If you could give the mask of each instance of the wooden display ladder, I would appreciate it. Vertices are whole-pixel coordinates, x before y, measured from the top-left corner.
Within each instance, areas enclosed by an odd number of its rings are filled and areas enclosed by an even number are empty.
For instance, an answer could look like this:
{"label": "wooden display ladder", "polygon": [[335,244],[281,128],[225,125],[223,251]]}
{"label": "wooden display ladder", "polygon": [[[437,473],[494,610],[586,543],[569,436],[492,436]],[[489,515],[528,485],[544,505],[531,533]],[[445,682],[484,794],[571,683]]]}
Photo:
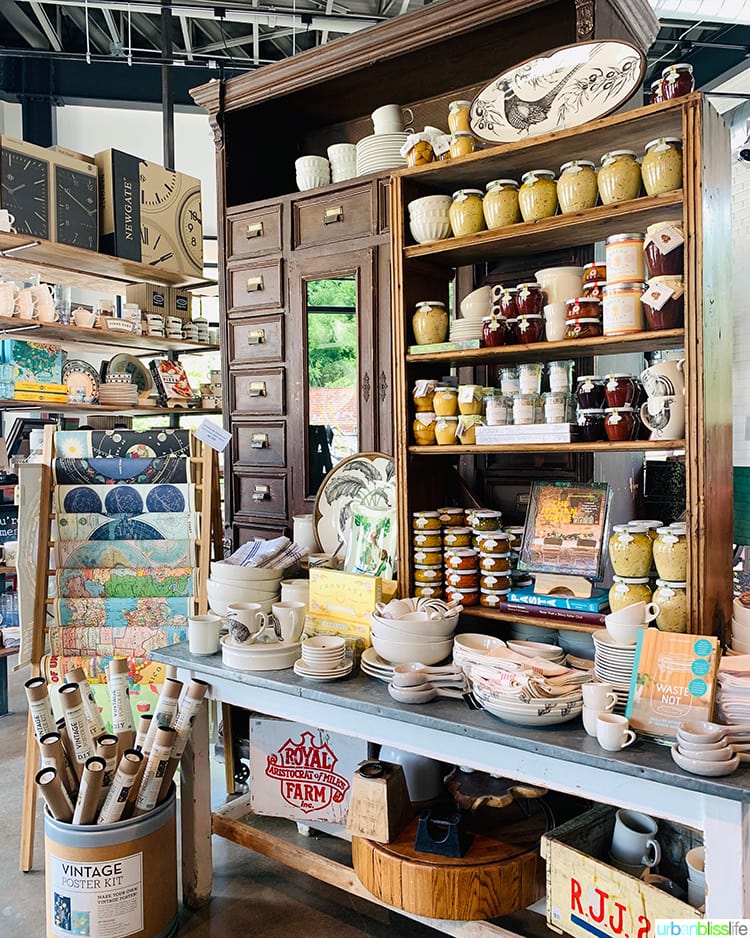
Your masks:
{"label": "wooden display ladder", "polygon": [[[223,543],[217,451],[191,438],[192,442],[190,461],[194,469],[196,491],[198,495],[199,530],[196,545],[197,584],[194,599],[194,612],[204,614],[208,608],[206,585],[210,570],[211,557],[223,557]],[[48,607],[54,601],[48,598],[49,578],[55,571],[52,561],[53,541],[51,535],[51,523],[54,516],[53,500],[54,494],[52,467],[55,426],[45,427],[41,472],[40,491],[49,495],[42,498],[39,523],[32,646],[31,651],[31,677],[41,676],[46,642]],[[35,776],[38,769],[38,749],[30,714],[28,715],[21,824],[20,866],[21,872],[28,872],[33,866],[36,796]]]}

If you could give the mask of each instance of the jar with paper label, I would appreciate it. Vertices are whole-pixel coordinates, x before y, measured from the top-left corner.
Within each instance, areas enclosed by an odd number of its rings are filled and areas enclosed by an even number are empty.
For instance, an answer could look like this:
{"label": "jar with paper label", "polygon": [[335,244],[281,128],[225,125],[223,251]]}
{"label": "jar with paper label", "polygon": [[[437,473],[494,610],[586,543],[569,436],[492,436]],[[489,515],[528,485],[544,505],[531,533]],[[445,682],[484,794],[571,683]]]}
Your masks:
{"label": "jar with paper label", "polygon": [[449,211],[449,216],[453,234],[457,237],[469,236],[486,229],[483,212],[483,194],[481,190],[469,189],[462,189],[454,193]]}
{"label": "jar with paper label", "polygon": [[485,419],[488,426],[503,426],[513,424],[513,401],[512,397],[504,395],[500,392],[496,392],[485,398]]}
{"label": "jar with paper label", "polygon": [[457,432],[458,441],[463,445],[476,445],[476,430],[477,426],[485,426],[485,419],[480,415],[468,415],[459,417]]}
{"label": "jar with paper label", "polygon": [[493,574],[499,574],[510,573],[511,569],[511,553],[507,551],[503,553],[495,553],[481,552],[479,559],[480,571],[484,573]]}
{"label": "jar with paper label", "polygon": [[507,598],[511,589],[507,589],[494,591],[488,590],[480,590],[479,599],[480,605],[487,608],[500,608],[500,604],[508,599]]}
{"label": "jar with paper label", "polygon": [[602,203],[606,205],[637,198],[641,188],[641,171],[634,151],[626,150],[613,150],[601,157],[601,167],[598,174],[598,190]]}
{"label": "jar with paper label", "polygon": [[670,221],[655,223],[646,228],[644,243],[644,253],[649,277],[684,275],[684,233],[681,219],[675,219]]}
{"label": "jar with paper label", "polygon": [[445,591],[446,597],[450,602],[458,604],[464,607],[476,606],[479,602],[479,590],[460,590],[454,587],[446,586]]}
{"label": "jar with paper label", "polygon": [[420,301],[416,306],[412,319],[412,323],[415,340],[418,345],[433,344],[444,342],[448,336],[449,318],[444,303],[437,301]]}
{"label": "jar with paper label", "polygon": [[538,395],[541,390],[541,384],[544,367],[543,363],[539,362],[528,362],[523,363],[518,366],[519,385],[518,389],[521,395]]}
{"label": "jar with paper label", "polygon": [[497,316],[493,314],[482,319],[482,343],[484,347],[499,347],[504,345],[506,341],[507,324],[504,316]]}
{"label": "jar with paper label", "polygon": [[605,401],[604,380],[603,376],[589,375],[577,377],[575,394],[576,400],[579,408],[586,409],[602,409]]}
{"label": "jar with paper label", "polygon": [[449,103],[448,114],[448,125],[451,133],[466,132],[470,132],[470,117],[471,101],[465,100],[457,100]]}
{"label": "jar with paper label", "polygon": [[554,216],[558,209],[557,190],[554,171],[539,169],[525,173],[522,177],[522,182],[519,192],[519,206],[523,220],[528,222],[535,221]]}
{"label": "jar with paper label", "polygon": [[422,566],[414,564],[414,579],[416,583],[423,584],[428,584],[443,581],[443,572],[442,567],[432,566]]}
{"label": "jar with paper label", "polygon": [[557,194],[560,210],[563,214],[579,212],[594,207],[596,203],[598,193],[596,168],[594,163],[586,160],[572,160],[562,165],[557,183]]}
{"label": "jar with paper label", "polygon": [[437,385],[434,390],[432,402],[434,412],[439,417],[452,417],[458,415],[458,392],[457,388],[449,385]]}
{"label": "jar with paper label", "polygon": [[470,514],[467,511],[467,520],[471,525],[473,530],[481,533],[491,531],[499,531],[502,526],[502,511],[491,509],[473,509]]}
{"label": "jar with paper label", "polygon": [[664,100],[669,100],[692,93],[695,89],[695,82],[693,68],[689,63],[677,63],[662,69],[662,87]]}
{"label": "jar with paper label", "polygon": [[483,406],[483,388],[478,385],[460,385],[458,389],[458,404],[459,412],[462,416],[471,415],[481,415]]}
{"label": "jar with paper label", "polygon": [[493,180],[486,184],[486,192],[483,202],[483,208],[487,229],[497,229],[521,221],[521,215],[519,206],[518,181],[511,179]]}
{"label": "jar with paper label", "polygon": [[433,399],[437,381],[430,379],[416,380],[413,391],[413,400],[416,412],[433,412]]}
{"label": "jar with paper label", "polygon": [[451,134],[449,146],[451,158],[455,159],[469,154],[475,151],[475,136],[469,131],[459,131]]}
{"label": "jar with paper label", "polygon": [[414,551],[413,558],[415,563],[423,567],[434,567],[442,569],[443,563],[442,547],[438,547],[418,548]]}
{"label": "jar with paper label", "polygon": [[657,532],[657,536],[653,543],[653,553],[655,566],[659,577],[665,580],[674,581],[686,580],[687,574],[687,541],[685,525],[675,525],[659,528]]}
{"label": "jar with paper label", "polygon": [[545,423],[550,424],[560,424],[569,423],[572,419],[572,397],[566,392],[550,391],[543,394]]}
{"label": "jar with paper label", "polygon": [[630,526],[642,526],[646,528],[648,533],[652,540],[655,540],[658,535],[658,529],[665,526],[663,522],[658,520],[642,519],[637,519],[627,523]]}
{"label": "jar with paper label", "polygon": [[460,507],[442,507],[437,509],[440,521],[442,525],[463,525],[465,521],[465,510]]}
{"label": "jar with paper label", "polygon": [[607,438],[610,442],[623,442],[637,439],[641,425],[638,415],[632,406],[625,406],[613,408],[605,408],[605,431]]}
{"label": "jar with paper label", "polygon": [[577,420],[578,434],[581,441],[589,443],[596,442],[600,442],[606,439],[604,423],[605,417],[603,408],[581,408],[578,412]]}
{"label": "jar with paper label", "polygon": [[652,601],[658,605],[659,611],[655,619],[655,626],[662,631],[683,633],[688,631],[688,612],[687,585],[686,581],[666,581],[662,579],[657,579]]}
{"label": "jar with paper label", "polygon": [[629,406],[634,406],[638,401],[640,390],[640,384],[634,376],[623,373],[611,373],[606,375],[604,389],[606,405],[611,408]]}
{"label": "jar with paper label", "polygon": [[601,301],[603,298],[603,291],[607,281],[593,281],[583,284],[582,289],[582,293],[583,297]]}
{"label": "jar with paper label", "polygon": [[545,337],[545,328],[544,317],[540,314],[535,315],[520,315],[516,321],[515,330],[519,344],[527,345],[542,342]]}
{"label": "jar with paper label", "polygon": [[668,137],[661,137],[647,143],[641,166],[641,171],[644,187],[648,196],[654,196],[682,188],[683,172],[682,141],[678,138]]}
{"label": "jar with paper label", "polygon": [[425,165],[433,161],[435,157],[431,137],[427,134],[420,133],[410,135],[403,147],[408,148],[405,154],[406,165],[412,167],[414,166]]}
{"label": "jar with paper label", "polygon": [[414,589],[414,594],[416,598],[420,598],[441,599],[443,596],[443,583],[441,582],[430,584],[415,584]]}
{"label": "jar with paper label", "polygon": [[561,392],[570,393],[572,389],[572,379],[575,363],[571,360],[550,361],[547,367],[550,390],[554,392]]}
{"label": "jar with paper label", "polygon": [[584,265],[583,271],[582,282],[584,286],[590,282],[606,281],[607,277],[607,273],[606,264],[599,262],[593,262],[588,264]]}
{"label": "jar with paper label", "polygon": [[540,408],[540,399],[538,394],[522,394],[518,393],[513,400],[513,425],[526,425],[538,423],[537,414]]}
{"label": "jar with paper label", "polygon": [[476,570],[478,567],[478,550],[468,547],[449,550],[445,552],[445,565],[448,570]]}
{"label": "jar with paper label", "polygon": [[472,540],[472,533],[470,527],[454,526],[443,528],[442,542],[446,550],[448,549],[462,547],[470,547]]}
{"label": "jar with paper label", "polygon": [[681,328],[684,323],[684,284],[682,276],[659,276],[650,279],[646,290],[642,297],[645,316],[649,329],[654,331]]}
{"label": "jar with paper label", "polygon": [[415,414],[412,428],[415,442],[418,445],[434,445],[436,442],[435,430],[436,416],[433,412],[419,412]]}
{"label": "jar with paper label", "polygon": [[582,297],[571,298],[566,301],[566,320],[581,319],[596,319],[601,320],[602,316],[602,304],[600,300],[590,297]]}
{"label": "jar with paper label", "polygon": [[412,526],[414,531],[440,531],[440,523],[437,511],[415,511],[412,515]]}
{"label": "jar with paper label", "polygon": [[599,318],[575,318],[573,319],[566,319],[565,333],[564,338],[567,340],[574,340],[588,338],[597,337],[602,335],[602,320]]}
{"label": "jar with paper label", "polygon": [[500,385],[502,394],[507,397],[511,397],[520,391],[520,385],[519,370],[517,366],[505,366],[500,369]]}
{"label": "jar with paper label", "polygon": [[630,527],[626,524],[614,525],[609,542],[609,555],[613,570],[617,576],[631,578],[647,578],[651,569],[653,556],[652,549],[652,541],[645,528],[634,526]]}
{"label": "jar with paper label", "polygon": [[438,416],[435,423],[435,429],[436,441],[438,445],[453,445],[457,443],[458,416]]}
{"label": "jar with paper label", "polygon": [[439,531],[420,531],[417,533],[413,533],[412,540],[413,547],[417,549],[432,548],[440,548],[443,542],[442,535]]}
{"label": "jar with paper label", "polygon": [[647,285],[644,281],[610,284],[605,287],[603,305],[603,335],[618,335],[644,331],[644,321],[642,297]]}
{"label": "jar with paper label", "polygon": [[484,554],[504,554],[509,552],[510,542],[510,537],[507,532],[500,530],[485,530],[483,531],[475,529],[478,550]]}
{"label": "jar with paper label", "polygon": [[477,568],[473,570],[459,571],[450,571],[446,573],[445,578],[446,585],[461,590],[473,590],[479,588],[479,572]]}
{"label": "jar with paper label", "polygon": [[640,578],[630,578],[614,576],[612,586],[609,591],[609,597],[610,611],[614,613],[620,609],[638,602],[651,603],[652,593],[648,577]]}
{"label": "jar with paper label", "polygon": [[519,291],[517,287],[503,287],[499,290],[500,296],[496,299],[503,316],[507,319],[516,319],[518,315],[517,295]]}
{"label": "jar with paper label", "polygon": [[493,572],[482,572],[480,576],[480,590],[491,592],[509,590],[511,585],[511,580],[509,574],[499,575]]}
{"label": "jar with paper label", "polygon": [[644,235],[640,233],[623,233],[609,236],[605,241],[606,263],[608,273],[607,286],[618,283],[640,281],[645,281],[644,240]]}
{"label": "jar with paper label", "polygon": [[663,84],[662,79],[658,79],[650,83],[650,95],[649,102],[652,104],[661,102],[664,100],[663,93]]}
{"label": "jar with paper label", "polygon": [[541,285],[535,282],[517,284],[516,305],[518,317],[534,315],[538,315],[542,313],[544,302],[544,296]]}

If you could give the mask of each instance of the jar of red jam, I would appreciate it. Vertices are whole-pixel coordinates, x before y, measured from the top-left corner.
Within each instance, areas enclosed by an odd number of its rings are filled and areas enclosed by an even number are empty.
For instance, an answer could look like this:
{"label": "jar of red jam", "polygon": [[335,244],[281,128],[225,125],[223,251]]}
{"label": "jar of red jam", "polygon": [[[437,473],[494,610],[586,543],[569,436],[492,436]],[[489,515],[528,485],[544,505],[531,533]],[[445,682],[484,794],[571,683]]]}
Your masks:
{"label": "jar of red jam", "polygon": [[581,318],[579,319],[566,319],[566,324],[565,339],[580,339],[594,337],[602,336],[602,323],[601,319],[595,318]]}
{"label": "jar of red jam", "polygon": [[506,325],[503,318],[492,315],[482,319],[482,344],[486,347],[497,347],[505,344]]}
{"label": "jar of red jam", "polygon": [[518,322],[517,318],[509,318],[505,320],[506,329],[505,334],[505,345],[514,345],[518,344],[518,338],[516,328]]}
{"label": "jar of red jam", "polygon": [[508,319],[516,319],[518,315],[517,296],[518,292],[518,288],[512,287],[501,287],[499,290],[499,295],[495,302],[498,305],[503,316]]}
{"label": "jar of red jam", "polygon": [[517,338],[520,344],[531,344],[543,341],[545,336],[544,316],[540,315],[522,315],[517,318],[515,329]]}
{"label": "jar of red jam", "polygon": [[663,91],[663,83],[662,79],[657,79],[650,84],[650,103],[659,103],[664,100]]}
{"label": "jar of red jam", "polygon": [[544,295],[540,283],[522,283],[517,286],[516,305],[518,316],[541,315],[544,303]]}
{"label": "jar of red jam", "polygon": [[634,377],[627,374],[608,374],[605,379],[604,391],[607,408],[619,408],[627,406],[635,407],[639,393],[639,386]]}
{"label": "jar of red jam", "polygon": [[602,319],[602,301],[591,297],[582,296],[566,300],[566,319]]}
{"label": "jar of red jam", "polygon": [[664,100],[669,100],[689,94],[695,90],[695,80],[692,66],[687,63],[679,63],[666,67],[662,72],[662,91]]}
{"label": "jar of red jam", "polygon": [[582,290],[583,294],[583,298],[602,301],[604,294],[604,288],[606,285],[606,280],[601,280],[599,281],[593,281],[583,284]]}
{"label": "jar of red jam", "polygon": [[584,265],[583,271],[582,282],[584,286],[588,283],[602,281],[606,281],[607,275],[606,264],[599,262],[593,262],[588,264]]}
{"label": "jar of red jam", "polygon": [[604,382],[604,378],[600,376],[586,375],[577,378],[575,393],[576,400],[579,408],[584,409],[602,409],[605,403]]}
{"label": "jar of red jam", "polygon": [[629,406],[605,409],[605,415],[604,426],[607,439],[612,442],[618,442],[629,441],[637,439],[640,426],[640,422],[633,408]]}
{"label": "jar of red jam", "polygon": [[644,313],[649,329],[654,331],[681,328],[684,323],[684,282],[681,276],[672,277],[655,277],[648,281],[648,287],[642,298]]}
{"label": "jar of red jam", "polygon": [[681,220],[676,219],[671,221],[661,222],[648,226],[645,233],[644,246],[644,252],[649,277],[654,277],[684,275],[684,234]]}
{"label": "jar of red jam", "polygon": [[476,570],[478,566],[478,550],[471,548],[466,547],[462,548],[454,548],[445,551],[445,565],[448,570]]}
{"label": "jar of red jam", "polygon": [[606,439],[605,426],[604,428],[605,415],[604,410],[599,408],[593,409],[594,408],[579,409],[577,421],[579,439],[587,443],[604,441]]}

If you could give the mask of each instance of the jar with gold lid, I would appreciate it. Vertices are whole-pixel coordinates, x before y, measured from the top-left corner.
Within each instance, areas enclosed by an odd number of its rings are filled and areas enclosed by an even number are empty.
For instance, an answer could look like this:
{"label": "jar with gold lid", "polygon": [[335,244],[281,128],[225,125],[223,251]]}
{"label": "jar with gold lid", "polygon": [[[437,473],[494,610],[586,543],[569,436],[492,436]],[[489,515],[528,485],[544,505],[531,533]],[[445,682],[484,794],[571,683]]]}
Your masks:
{"label": "jar with gold lid", "polygon": [[432,400],[432,406],[434,411],[438,417],[455,417],[458,413],[458,389],[450,385],[437,385],[434,390]]}
{"label": "jar with gold lid", "polygon": [[661,579],[657,579],[656,588],[653,594],[653,602],[659,606],[659,612],[655,620],[656,627],[663,631],[685,633],[688,628],[688,612],[687,585],[686,581],[668,581]]}
{"label": "jar with gold lid", "polygon": [[649,197],[672,191],[682,188],[683,174],[682,141],[678,138],[670,137],[661,137],[647,143],[641,165],[641,173],[645,190]]}
{"label": "jar with gold lid", "polygon": [[430,379],[424,379],[415,381],[415,383],[412,395],[416,413],[433,411],[433,399],[437,381]]}
{"label": "jar with gold lid", "polygon": [[521,214],[519,206],[518,181],[511,179],[493,180],[486,184],[486,192],[483,203],[483,208],[487,229],[495,229],[521,221]]}
{"label": "jar with gold lid", "polygon": [[455,159],[469,154],[475,151],[475,136],[469,131],[459,131],[453,133],[450,138],[450,146],[449,144],[451,158]]}
{"label": "jar with gold lid", "polygon": [[626,524],[622,524],[613,526],[613,532],[609,541],[609,556],[615,575],[630,578],[647,578],[651,567],[653,557],[652,542],[645,527],[634,526],[630,527]]}
{"label": "jar with gold lid", "polygon": [[519,192],[519,208],[524,221],[536,221],[556,215],[558,206],[557,189],[555,181],[555,173],[549,170],[539,169],[525,173],[522,177],[522,182]]}
{"label": "jar with gold lid", "polygon": [[647,604],[651,602],[652,596],[649,578],[630,578],[614,576],[612,586],[609,591],[609,602],[611,612],[615,612],[625,607],[641,601]]}
{"label": "jar with gold lid", "polygon": [[438,445],[453,445],[457,443],[458,420],[458,416],[438,416],[435,423],[435,429],[436,441]]}
{"label": "jar with gold lid", "polygon": [[637,198],[640,192],[641,184],[641,171],[634,151],[628,150],[613,150],[604,155],[601,159],[601,166],[598,176],[598,190],[602,203],[606,205]]}
{"label": "jar with gold lid", "polygon": [[412,324],[415,340],[418,345],[434,344],[444,342],[448,336],[449,318],[444,302],[430,300],[417,303],[412,319]]}
{"label": "jar with gold lid", "polygon": [[594,163],[586,160],[573,160],[563,164],[560,169],[560,174],[557,181],[557,196],[561,213],[565,214],[578,212],[594,207],[596,203],[598,193],[596,168]]}
{"label": "jar with gold lid", "polygon": [[449,218],[454,236],[459,237],[472,235],[486,229],[483,211],[483,194],[481,190],[473,189],[462,189],[454,193],[449,211]]}
{"label": "jar with gold lid", "polygon": [[418,445],[434,445],[436,442],[435,427],[437,417],[433,412],[419,412],[415,414],[412,427],[415,443]]}
{"label": "jar with gold lid", "polygon": [[687,576],[687,541],[685,525],[676,524],[658,529],[656,538],[653,542],[653,557],[657,572],[660,578],[669,581],[684,581]]}
{"label": "jar with gold lid", "polygon": [[471,101],[465,100],[457,100],[449,103],[448,116],[448,125],[452,134],[470,131],[470,117]]}

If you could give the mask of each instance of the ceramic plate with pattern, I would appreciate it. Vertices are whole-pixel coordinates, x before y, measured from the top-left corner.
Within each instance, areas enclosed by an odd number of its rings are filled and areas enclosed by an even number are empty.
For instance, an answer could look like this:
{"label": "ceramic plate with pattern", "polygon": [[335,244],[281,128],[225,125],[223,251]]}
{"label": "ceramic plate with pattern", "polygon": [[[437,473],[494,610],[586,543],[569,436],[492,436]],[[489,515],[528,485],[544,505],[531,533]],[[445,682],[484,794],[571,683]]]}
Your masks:
{"label": "ceramic plate with pattern", "polygon": [[100,383],[97,371],[91,364],[82,360],[69,360],[62,366],[62,381],[67,387],[69,400],[74,401],[81,395],[79,389],[83,388],[83,399],[79,402],[84,403],[95,402],[98,398],[99,387]]}
{"label": "ceramic plate with pattern", "polygon": [[106,367],[106,374],[130,374],[132,383],[138,387],[138,394],[149,393],[153,387],[153,380],[149,369],[137,358],[126,353],[119,353],[111,358]]}

